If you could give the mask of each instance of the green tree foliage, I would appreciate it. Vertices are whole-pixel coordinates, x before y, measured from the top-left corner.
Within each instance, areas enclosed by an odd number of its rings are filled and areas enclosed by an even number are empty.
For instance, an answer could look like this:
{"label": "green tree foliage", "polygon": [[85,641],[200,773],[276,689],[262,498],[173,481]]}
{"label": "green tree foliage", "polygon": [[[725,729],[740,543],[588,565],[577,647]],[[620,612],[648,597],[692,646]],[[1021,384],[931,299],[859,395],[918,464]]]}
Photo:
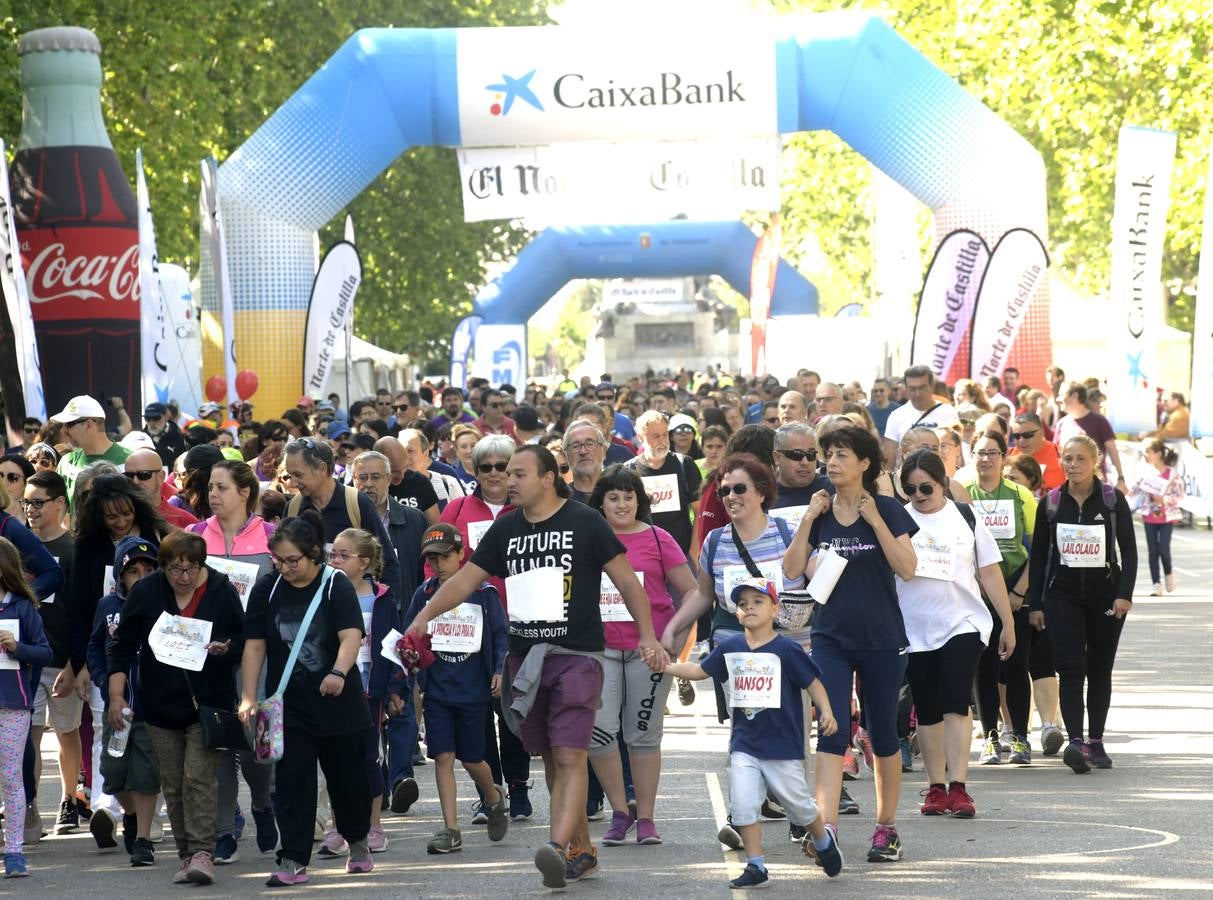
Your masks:
{"label": "green tree foliage", "polygon": [[[1123,123],[1177,131],[1179,137],[1163,275],[1172,296],[1171,324],[1191,329],[1191,298],[1197,270],[1205,176],[1213,130],[1213,22],[1207,0],[956,0],[944,4],[934,0],[773,0],[778,11],[822,11],[855,7],[877,12],[906,39],[1019,131],[1042,153],[1048,174],[1050,248],[1053,264],[1072,274],[1078,287],[1093,293],[1106,292],[1110,274],[1109,249],[1117,136]],[[815,281],[823,264],[838,268],[854,299],[870,296],[870,167],[831,134],[811,134],[792,137],[784,154],[784,247]],[[804,252],[819,243],[825,263],[811,261]]]}
{"label": "green tree foliage", "polygon": [[[123,166],[133,178],[135,148],[143,148],[161,258],[195,267],[198,260],[199,159],[211,154],[221,162],[251,134],[360,27],[439,27],[538,24],[546,21],[543,0],[363,0],[351,4],[304,0],[204,0],[151,4],[137,0],[0,0],[0,33],[7,86],[0,93],[0,135],[14,145],[21,127],[17,40],[26,30],[55,25],[79,25],[92,29],[101,40],[104,77],[102,102],[109,133]],[[483,282],[485,263],[513,255],[527,236],[504,223],[464,224],[455,153],[446,148],[417,148],[402,156],[350,205],[366,276],[359,294],[355,330],[361,336],[394,351],[412,353],[423,366],[444,359],[452,326],[470,310],[471,297]],[[320,234],[325,248],[341,237],[342,215]]]}

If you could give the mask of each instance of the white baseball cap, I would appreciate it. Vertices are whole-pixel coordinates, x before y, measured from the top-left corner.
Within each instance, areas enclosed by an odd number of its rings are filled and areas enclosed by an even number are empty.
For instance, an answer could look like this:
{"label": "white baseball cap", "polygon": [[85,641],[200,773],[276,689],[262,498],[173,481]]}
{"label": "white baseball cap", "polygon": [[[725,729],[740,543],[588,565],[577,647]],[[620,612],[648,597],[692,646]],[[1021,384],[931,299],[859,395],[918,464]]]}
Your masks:
{"label": "white baseball cap", "polygon": [[121,445],[133,451],[138,450],[151,450],[155,452],[156,448],[152,439],[147,433],[140,431],[131,431],[119,441]]}
{"label": "white baseball cap", "polygon": [[53,421],[63,424],[70,424],[82,419],[105,419],[105,413],[99,401],[89,395],[80,395],[70,399],[64,409],[59,413],[51,417]]}

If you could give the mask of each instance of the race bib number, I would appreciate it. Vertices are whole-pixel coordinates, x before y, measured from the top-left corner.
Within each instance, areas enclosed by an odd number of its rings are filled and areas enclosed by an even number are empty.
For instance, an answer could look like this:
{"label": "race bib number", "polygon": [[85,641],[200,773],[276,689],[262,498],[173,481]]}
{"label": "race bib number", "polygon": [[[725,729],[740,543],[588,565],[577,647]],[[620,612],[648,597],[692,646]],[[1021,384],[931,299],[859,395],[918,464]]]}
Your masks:
{"label": "race bib number", "polygon": [[1165,494],[1169,484],[1169,480],[1157,475],[1141,478],[1137,485],[1137,491],[1156,496],[1161,496]]}
{"label": "race bib number", "polygon": [[947,581],[953,581],[956,575],[955,548],[951,543],[942,541],[925,531],[919,531],[911,541],[916,551],[917,561],[915,576]]}
{"label": "race bib number", "polygon": [[[616,587],[608,574],[604,572],[601,576],[600,589],[600,612],[602,622],[626,622],[630,623],[634,621],[624,602],[621,594]],[[644,582],[644,573],[637,570],[636,575],[642,586]]]}
{"label": "race bib number", "polygon": [[565,622],[565,581],[563,569],[556,567],[542,567],[507,577],[505,582],[509,605],[509,619],[516,622]]}
{"label": "race bib number", "polygon": [[1057,524],[1057,544],[1062,565],[1074,568],[1103,568],[1106,564],[1105,541],[1105,530],[1103,525],[1075,525]]}
{"label": "race bib number", "polygon": [[237,593],[243,608],[246,613],[249,596],[258,576],[259,568],[257,564],[211,556],[208,556],[206,563],[208,567],[227,576]]}
{"label": "race bib number", "polygon": [[366,671],[371,662],[371,630],[372,612],[363,612],[362,617],[364,625],[364,635],[359,650],[357,661],[360,670]]}
{"label": "race bib number", "polygon": [[1014,539],[1016,535],[1014,500],[998,500],[996,501],[974,501],[971,508],[977,513],[994,538],[998,540]]}
{"label": "race bib number", "polygon": [[731,703],[733,707],[749,710],[781,707],[781,660],[777,655],[768,653],[726,653],[725,658],[731,689]]}
{"label": "race bib number", "polygon": [[494,523],[491,521],[482,521],[480,522],[471,522],[467,524],[468,539],[467,544],[472,551],[476,550],[484,535]]}
{"label": "race bib number", "polygon": [[466,602],[436,618],[428,623],[428,631],[431,637],[431,647],[436,652],[441,651],[463,654],[480,652],[482,647],[483,625],[483,609],[479,604]]}
{"label": "race bib number", "polygon": [[113,565],[105,566],[103,581],[102,596],[107,595],[113,591],[116,585],[116,582],[113,570]]}
{"label": "race bib number", "polygon": [[[741,564],[725,566],[723,573],[723,599],[726,609],[730,612],[736,612],[736,607],[732,600],[732,593],[737,584],[752,577],[746,566]],[[763,577],[773,582],[778,593],[783,591],[783,572],[781,559],[756,563]]]}
{"label": "race bib number", "polygon": [[678,512],[681,506],[680,501],[677,475],[647,476],[642,478],[643,485],[651,503],[651,512],[655,514],[659,513]]}
{"label": "race bib number", "polygon": [[[7,631],[11,632],[17,642],[21,641],[20,619],[0,619],[0,631]],[[20,663],[17,659],[10,655],[2,648],[0,648],[0,670],[18,670],[20,667]]]}
{"label": "race bib number", "polygon": [[157,660],[166,665],[201,672],[208,654],[206,647],[211,640],[212,622],[205,620],[161,612],[148,637],[148,645]]}

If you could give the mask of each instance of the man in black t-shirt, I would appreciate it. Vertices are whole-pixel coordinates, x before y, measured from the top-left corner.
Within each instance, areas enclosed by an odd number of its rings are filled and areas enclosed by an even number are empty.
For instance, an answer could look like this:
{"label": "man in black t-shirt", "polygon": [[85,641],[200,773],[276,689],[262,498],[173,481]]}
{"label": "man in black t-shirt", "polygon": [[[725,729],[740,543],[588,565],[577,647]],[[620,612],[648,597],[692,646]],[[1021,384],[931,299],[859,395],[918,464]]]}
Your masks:
{"label": "man in black t-shirt", "polygon": [[534,860],[547,888],[565,887],[567,865],[573,879],[592,869],[596,861],[586,818],[586,770],[589,744],[602,687],[602,668],[598,658],[605,645],[599,606],[601,576],[604,571],[616,585],[639,631],[640,656],[657,672],[667,660],[654,635],[648,598],[627,559],[624,547],[599,513],[561,498],[558,464],[548,449],[527,444],[514,453],[508,467],[509,499],[516,509],[497,517],[462,570],[442,585],[408,630],[418,638],[425,636],[429,621],[465,601],[490,574],[505,578],[509,601],[509,644],[503,705],[522,717],[519,733],[526,751],[542,756],[554,800],[550,813],[550,841],[538,849]]}
{"label": "man in black t-shirt", "polygon": [[648,411],[636,421],[637,436],[642,446],[642,455],[625,464],[640,476],[650,499],[653,523],[669,532],[686,554],[690,549],[692,533],[690,510],[697,505],[697,496],[702,479],[701,473],[692,460],[670,450],[668,420],[659,413]]}
{"label": "man in black t-shirt", "polygon": [[374,449],[388,458],[391,468],[391,484],[389,488],[389,495],[403,504],[419,509],[425,514],[428,524],[433,524],[438,521],[440,513],[437,495],[429,478],[408,468],[407,461],[407,452],[404,446],[397,438],[388,436],[377,440],[374,445]]}

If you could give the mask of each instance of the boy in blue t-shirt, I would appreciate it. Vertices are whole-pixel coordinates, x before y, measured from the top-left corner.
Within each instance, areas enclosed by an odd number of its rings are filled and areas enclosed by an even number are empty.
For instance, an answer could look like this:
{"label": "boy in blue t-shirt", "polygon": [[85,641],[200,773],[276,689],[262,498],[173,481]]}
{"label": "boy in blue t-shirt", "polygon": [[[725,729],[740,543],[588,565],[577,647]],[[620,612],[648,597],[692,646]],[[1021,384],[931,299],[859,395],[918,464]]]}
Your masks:
{"label": "boy in blue t-shirt", "polygon": [[760,808],[769,791],[786,810],[790,824],[807,827],[806,844],[810,841],[819,863],[832,878],[843,868],[843,857],[833,833],[825,827],[803,774],[804,721],[800,692],[807,689],[818,712],[818,728],[823,735],[833,734],[838,728],[817,667],[799,645],[774,631],[779,599],[774,584],[763,579],[747,579],[735,586],[731,598],[744,633],[727,637],[700,663],[679,663],[665,667],[674,677],[695,680],[713,678],[722,682],[732,710],[729,777],[731,823],[740,833],[748,861],[743,874],[729,882],[731,888],[763,887],[768,880],[761,842]]}
{"label": "boy in blue t-shirt", "polygon": [[[462,837],[458,826],[454,764],[458,758],[481,792],[488,815],[487,831],[490,841],[500,841],[506,834],[509,821],[505,789],[493,783],[491,769],[485,761],[486,721],[491,697],[499,697],[507,644],[507,627],[503,605],[495,588],[486,581],[463,604],[429,622],[429,632],[435,661],[419,674],[426,727],[426,751],[436,764],[435,778],[445,826],[426,845],[429,854],[445,854],[462,850]],[[461,569],[464,547],[460,531],[448,523],[437,523],[424,531],[420,553],[436,574],[417,588],[403,621],[404,632],[444,583]]]}

